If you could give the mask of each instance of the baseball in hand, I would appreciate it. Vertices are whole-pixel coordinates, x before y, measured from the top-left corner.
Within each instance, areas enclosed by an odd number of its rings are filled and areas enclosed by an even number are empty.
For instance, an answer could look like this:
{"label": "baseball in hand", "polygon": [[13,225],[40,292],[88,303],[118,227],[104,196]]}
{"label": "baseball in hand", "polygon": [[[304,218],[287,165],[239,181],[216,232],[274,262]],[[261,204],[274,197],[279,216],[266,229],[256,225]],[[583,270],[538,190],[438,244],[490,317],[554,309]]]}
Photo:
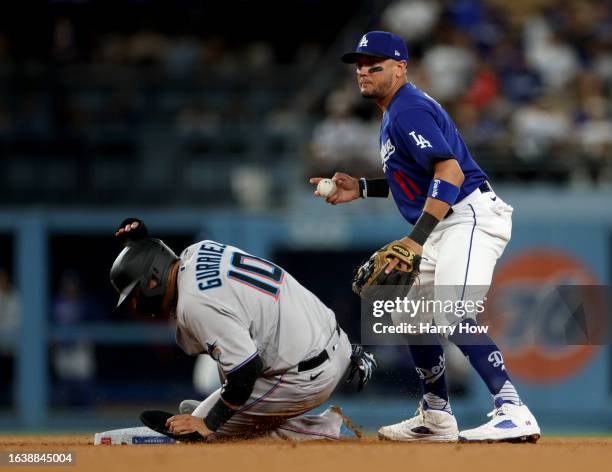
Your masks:
{"label": "baseball in hand", "polygon": [[322,197],[326,198],[331,196],[335,193],[337,189],[336,184],[332,179],[326,179],[328,178],[320,180],[317,186],[317,191]]}

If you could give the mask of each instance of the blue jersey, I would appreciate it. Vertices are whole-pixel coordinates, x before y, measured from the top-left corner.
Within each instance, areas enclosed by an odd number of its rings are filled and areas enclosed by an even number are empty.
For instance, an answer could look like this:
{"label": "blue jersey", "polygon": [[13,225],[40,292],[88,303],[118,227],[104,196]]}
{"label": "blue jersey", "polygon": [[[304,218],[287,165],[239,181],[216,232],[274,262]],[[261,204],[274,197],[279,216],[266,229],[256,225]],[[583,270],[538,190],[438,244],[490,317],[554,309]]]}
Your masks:
{"label": "blue jersey", "polygon": [[400,211],[407,221],[414,224],[421,214],[434,173],[433,166],[437,161],[450,158],[456,159],[465,176],[457,201],[459,201],[479,187],[488,178],[475,162],[454,123],[444,109],[434,100],[411,83],[407,83],[396,92],[383,116],[380,132],[381,157],[384,173],[395,201]]}

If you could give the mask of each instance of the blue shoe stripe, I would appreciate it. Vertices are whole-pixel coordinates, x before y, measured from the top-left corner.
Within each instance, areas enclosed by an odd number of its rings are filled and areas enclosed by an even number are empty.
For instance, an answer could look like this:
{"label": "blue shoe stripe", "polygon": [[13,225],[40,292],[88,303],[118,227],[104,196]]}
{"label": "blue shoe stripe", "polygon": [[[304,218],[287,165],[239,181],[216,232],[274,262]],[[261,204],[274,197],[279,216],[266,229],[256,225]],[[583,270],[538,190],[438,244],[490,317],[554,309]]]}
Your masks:
{"label": "blue shoe stripe", "polygon": [[516,428],[517,426],[511,421],[513,420],[505,420],[498,423],[494,426],[497,428],[506,429]]}

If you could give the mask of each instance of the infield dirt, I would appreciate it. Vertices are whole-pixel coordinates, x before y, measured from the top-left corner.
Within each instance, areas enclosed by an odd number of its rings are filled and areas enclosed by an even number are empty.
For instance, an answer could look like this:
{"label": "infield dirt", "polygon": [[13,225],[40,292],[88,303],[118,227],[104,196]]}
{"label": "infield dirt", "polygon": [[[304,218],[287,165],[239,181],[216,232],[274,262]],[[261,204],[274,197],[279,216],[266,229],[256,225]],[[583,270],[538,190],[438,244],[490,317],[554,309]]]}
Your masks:
{"label": "infield dirt", "polygon": [[104,472],[125,471],[201,471],[278,472],[351,471],[390,472],[433,471],[472,472],[476,470],[520,472],[554,470],[573,470],[579,472],[588,472],[596,470],[608,470],[612,461],[612,438],[543,438],[536,444],[414,444],[381,442],[374,438],[368,438],[361,441],[315,442],[302,443],[259,441],[247,441],[227,443],[190,445],[186,444],[147,446],[92,446],[93,436],[78,435],[74,436],[0,436],[0,452],[73,452],[76,464],[69,466],[0,466],[2,470],[43,470],[48,467],[52,470]]}

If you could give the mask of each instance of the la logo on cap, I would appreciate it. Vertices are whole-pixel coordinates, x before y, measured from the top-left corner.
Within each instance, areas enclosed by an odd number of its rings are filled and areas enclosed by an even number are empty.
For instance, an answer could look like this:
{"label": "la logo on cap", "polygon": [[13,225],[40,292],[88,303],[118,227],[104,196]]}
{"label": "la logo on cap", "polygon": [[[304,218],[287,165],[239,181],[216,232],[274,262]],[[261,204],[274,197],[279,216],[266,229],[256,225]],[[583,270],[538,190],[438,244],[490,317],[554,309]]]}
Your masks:
{"label": "la logo on cap", "polygon": [[359,44],[358,47],[367,47],[368,43],[368,41],[366,35],[363,35]]}

